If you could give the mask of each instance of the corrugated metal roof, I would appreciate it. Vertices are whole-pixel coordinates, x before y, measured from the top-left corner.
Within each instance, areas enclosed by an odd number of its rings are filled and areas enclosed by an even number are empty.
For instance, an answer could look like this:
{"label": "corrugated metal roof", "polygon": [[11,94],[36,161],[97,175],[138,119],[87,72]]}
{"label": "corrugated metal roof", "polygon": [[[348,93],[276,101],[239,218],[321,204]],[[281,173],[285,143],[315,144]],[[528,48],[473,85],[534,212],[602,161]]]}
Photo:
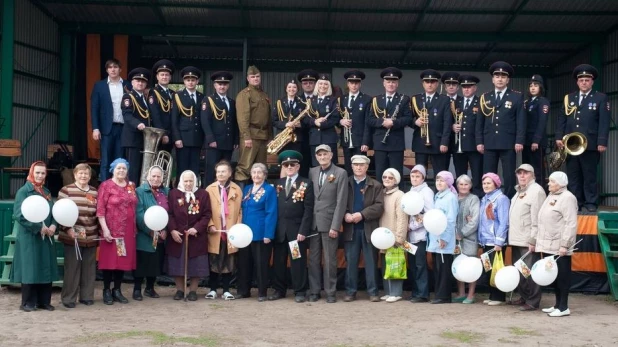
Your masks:
{"label": "corrugated metal roof", "polygon": [[418,29],[423,31],[458,32],[476,32],[483,31],[494,32],[498,30],[507,17],[504,15],[478,15],[438,14],[427,14],[424,18]]}
{"label": "corrugated metal roof", "polygon": [[519,15],[513,22],[508,31],[541,32],[596,32],[608,30],[617,23],[617,18],[612,16],[548,16],[526,15]]}
{"label": "corrugated metal roof", "polygon": [[617,8],[616,0],[588,0],[584,1],[580,0],[561,0],[559,1],[530,1],[525,8],[526,10],[549,11],[607,11],[611,10],[615,11]]}
{"label": "corrugated metal roof", "polygon": [[355,9],[388,9],[401,10],[420,9],[425,5],[425,0],[392,0],[386,1],[364,0],[357,0],[353,1],[343,0],[332,0],[332,8]]}
{"label": "corrugated metal roof", "polygon": [[512,9],[513,5],[522,0],[503,0],[499,1],[493,0],[460,0],[456,1],[448,0],[433,0],[429,8],[433,10],[449,10],[456,9],[479,10],[508,10]]}
{"label": "corrugated metal roof", "polygon": [[205,26],[230,27],[237,27],[241,25],[241,17],[239,12],[235,10],[223,10],[219,9],[213,10],[209,9],[191,8],[162,7],[161,10],[165,18],[168,25],[177,25],[201,27]]}
{"label": "corrugated metal roof", "polygon": [[335,13],[331,15],[330,26],[328,27],[332,30],[348,30],[359,29],[359,24],[363,30],[376,31],[403,31],[411,29],[418,18],[418,15],[408,14],[389,14],[357,13]]}
{"label": "corrugated metal roof", "polygon": [[46,5],[49,11],[58,17],[60,21],[75,22],[104,23],[124,23],[147,24],[159,24],[159,20],[150,8],[139,7],[135,6],[116,6],[94,5],[62,4],[55,4],[51,3]]}

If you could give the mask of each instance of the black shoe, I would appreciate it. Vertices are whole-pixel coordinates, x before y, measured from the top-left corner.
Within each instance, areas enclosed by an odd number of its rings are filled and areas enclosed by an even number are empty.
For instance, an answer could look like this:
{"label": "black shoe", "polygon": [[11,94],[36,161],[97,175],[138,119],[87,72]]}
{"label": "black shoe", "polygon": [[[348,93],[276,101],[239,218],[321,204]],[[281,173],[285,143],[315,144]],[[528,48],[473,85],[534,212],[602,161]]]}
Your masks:
{"label": "black shoe", "polygon": [[430,302],[432,304],[442,304],[451,303],[451,300],[443,299],[435,299]]}
{"label": "black shoe", "polygon": [[55,307],[50,304],[43,304],[41,305],[37,305],[37,309],[38,308],[49,311],[54,311],[55,309]]}
{"label": "black shoe", "polygon": [[267,300],[267,297],[265,296],[259,296],[257,300],[259,302],[263,302]]}
{"label": "black shoe", "polygon": [[275,292],[274,294],[268,297],[269,302],[270,301],[273,301],[281,299],[285,297],[285,295],[278,292]]}
{"label": "black shoe", "polygon": [[179,290],[177,290],[173,298],[175,300],[182,300],[184,297],[184,292]]}
{"label": "black shoe", "polygon": [[190,291],[188,295],[187,296],[187,300],[192,301],[197,301],[198,298],[196,292],[194,291]]}
{"label": "black shoe", "polygon": [[65,308],[67,308],[71,309],[76,307],[76,304],[74,303],[62,303]]}
{"label": "black shoe", "polygon": [[158,293],[153,288],[151,289],[145,289],[143,295],[152,298],[158,298],[160,297]]}
{"label": "black shoe", "polygon": [[413,297],[409,300],[409,301],[413,303],[419,303],[428,302],[428,300],[427,298]]}
{"label": "black shoe", "polygon": [[337,301],[336,297],[334,296],[328,296],[326,302],[329,303],[336,303]]}
{"label": "black shoe", "polygon": [[597,212],[597,207],[594,205],[586,205],[584,206],[587,211],[588,209],[588,212],[595,213]]}
{"label": "black shoe", "polygon": [[29,312],[36,311],[36,307],[27,305],[21,305],[20,308],[22,311]]}
{"label": "black shoe", "polygon": [[92,300],[79,300],[79,303],[82,304],[87,305],[85,306],[90,306],[94,304],[94,301]]}
{"label": "black shoe", "polygon": [[297,303],[304,303],[306,299],[305,296],[306,295],[296,295],[294,301]]}
{"label": "black shoe", "polygon": [[134,300],[141,301],[143,300],[143,297],[141,293],[141,290],[134,290],[133,293],[132,297]]}
{"label": "black shoe", "polygon": [[113,289],[112,292],[113,301],[116,301],[123,304],[127,304],[128,302],[128,301],[123,295],[120,289]]}
{"label": "black shoe", "polygon": [[251,296],[251,294],[238,294],[234,297],[237,299],[250,298]]}
{"label": "black shoe", "polygon": [[312,302],[317,302],[321,298],[319,294],[311,294],[309,298],[309,301]]}
{"label": "black shoe", "polygon": [[103,300],[104,304],[109,305],[113,305],[113,300],[112,293],[110,289],[104,289],[103,292]]}

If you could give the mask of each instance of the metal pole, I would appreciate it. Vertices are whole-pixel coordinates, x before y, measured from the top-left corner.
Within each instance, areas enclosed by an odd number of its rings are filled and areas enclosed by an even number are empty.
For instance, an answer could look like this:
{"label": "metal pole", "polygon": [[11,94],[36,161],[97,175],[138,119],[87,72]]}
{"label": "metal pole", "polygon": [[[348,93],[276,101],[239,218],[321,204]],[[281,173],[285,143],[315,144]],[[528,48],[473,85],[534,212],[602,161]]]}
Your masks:
{"label": "metal pole", "polygon": [[63,32],[60,38],[60,76],[62,84],[61,85],[59,107],[60,112],[59,116],[58,131],[58,139],[62,141],[69,141],[69,131],[71,127],[70,120],[71,106],[70,102],[71,96],[71,84],[72,42],[71,33]]}
{"label": "metal pole", "polygon": [[244,38],[243,43],[243,55],[242,59],[243,67],[243,74],[246,74],[248,66],[247,64],[248,46],[248,42],[247,38]]}

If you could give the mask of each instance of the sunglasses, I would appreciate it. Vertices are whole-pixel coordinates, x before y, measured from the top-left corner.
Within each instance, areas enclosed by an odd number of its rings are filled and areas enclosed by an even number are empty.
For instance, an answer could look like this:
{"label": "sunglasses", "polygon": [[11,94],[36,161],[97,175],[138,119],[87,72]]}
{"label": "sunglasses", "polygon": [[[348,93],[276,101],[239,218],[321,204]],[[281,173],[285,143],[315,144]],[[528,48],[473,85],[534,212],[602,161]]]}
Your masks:
{"label": "sunglasses", "polygon": [[382,176],[382,179],[384,180],[388,179],[389,180],[391,180],[395,178],[391,176]]}
{"label": "sunglasses", "polygon": [[285,163],[281,165],[284,167],[294,167],[298,164],[294,163]]}

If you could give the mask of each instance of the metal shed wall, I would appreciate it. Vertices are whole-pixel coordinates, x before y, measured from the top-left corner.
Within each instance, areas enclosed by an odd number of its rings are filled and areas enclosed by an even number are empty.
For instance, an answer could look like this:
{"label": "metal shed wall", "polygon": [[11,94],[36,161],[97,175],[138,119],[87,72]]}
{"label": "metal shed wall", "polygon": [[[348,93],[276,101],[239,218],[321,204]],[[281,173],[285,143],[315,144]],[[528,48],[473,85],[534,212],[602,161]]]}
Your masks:
{"label": "metal shed wall", "polygon": [[618,172],[618,130],[616,130],[616,125],[618,101],[618,30],[616,30],[608,36],[604,48],[603,69],[604,71],[602,91],[608,94],[611,108],[612,120],[611,126],[613,130],[610,131],[609,142],[609,150],[603,156],[601,191],[602,194],[614,194],[614,196],[609,195],[602,200],[602,205],[618,206],[618,179],[616,179],[616,172]]}

